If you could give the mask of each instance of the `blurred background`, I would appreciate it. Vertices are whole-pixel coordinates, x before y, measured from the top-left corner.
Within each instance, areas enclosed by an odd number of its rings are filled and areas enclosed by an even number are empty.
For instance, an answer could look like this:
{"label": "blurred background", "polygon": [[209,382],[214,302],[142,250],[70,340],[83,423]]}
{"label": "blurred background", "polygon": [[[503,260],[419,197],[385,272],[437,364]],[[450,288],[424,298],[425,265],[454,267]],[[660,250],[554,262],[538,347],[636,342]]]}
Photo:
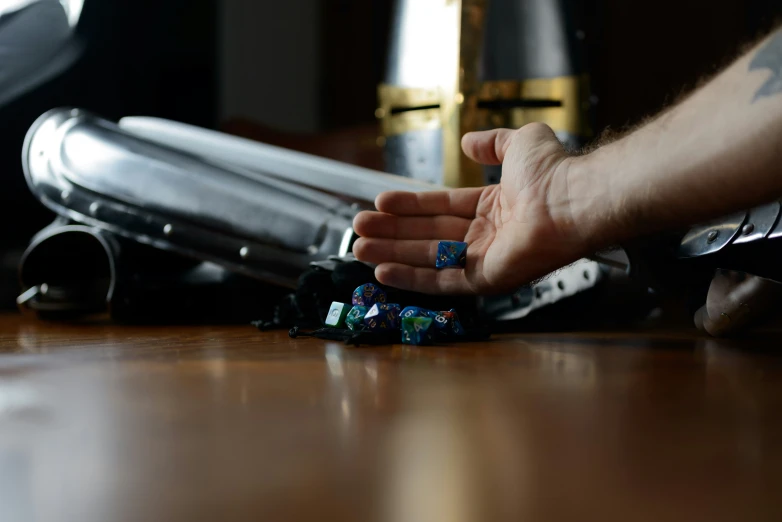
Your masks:
{"label": "blurred background", "polygon": [[[156,116],[219,130],[383,170],[382,153],[378,145],[377,86],[382,82],[388,53],[393,0],[27,0],[5,0],[0,7],[0,251],[22,245],[53,217],[31,196],[23,181],[20,156],[24,135],[35,119],[50,108],[69,105],[93,111],[110,120],[132,115]],[[585,36],[589,46],[590,73],[597,102],[595,114],[596,130],[624,128],[650,115],[734,58],[741,48],[778,23],[782,10],[779,0],[667,0],[649,1],[603,0],[587,14],[596,30]],[[79,36],[79,48],[73,48],[60,33],[66,25]],[[8,54],[22,47],[21,61]],[[61,4],[64,12],[59,18],[52,9]]]}

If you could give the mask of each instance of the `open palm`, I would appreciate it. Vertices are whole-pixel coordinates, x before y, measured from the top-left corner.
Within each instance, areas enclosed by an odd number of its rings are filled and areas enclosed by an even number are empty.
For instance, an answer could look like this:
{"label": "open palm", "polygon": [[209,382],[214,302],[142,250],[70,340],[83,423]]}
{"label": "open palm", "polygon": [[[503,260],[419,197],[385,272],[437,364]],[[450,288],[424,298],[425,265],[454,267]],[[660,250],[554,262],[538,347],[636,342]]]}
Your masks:
{"label": "open palm", "polygon": [[[419,193],[389,192],[381,194],[376,201],[377,212],[362,212],[355,218],[354,227],[359,237],[352,250],[359,260],[377,264],[376,277],[381,283],[398,288],[428,293],[496,293],[517,288],[576,260],[587,252],[586,243],[576,232],[571,215],[567,182],[567,154],[549,127],[542,124],[530,124],[518,130],[500,129],[466,135],[462,144],[465,154],[481,164],[503,164],[502,180],[499,185]],[[435,269],[438,242],[443,240],[468,242],[466,268]]]}

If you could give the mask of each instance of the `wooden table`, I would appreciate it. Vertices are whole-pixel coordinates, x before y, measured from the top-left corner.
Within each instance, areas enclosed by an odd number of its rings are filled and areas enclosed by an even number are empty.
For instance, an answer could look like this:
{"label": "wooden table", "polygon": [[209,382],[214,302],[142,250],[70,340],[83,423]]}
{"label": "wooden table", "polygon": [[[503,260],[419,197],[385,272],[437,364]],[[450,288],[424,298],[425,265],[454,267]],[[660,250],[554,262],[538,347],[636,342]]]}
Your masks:
{"label": "wooden table", "polygon": [[4,522],[209,521],[521,521],[736,521],[782,521],[782,360],[775,340],[710,341],[694,332],[661,332],[507,335],[484,343],[434,347],[351,348],[335,342],[289,338],[286,332],[260,333],[250,326],[136,327],[109,325],[52,325],[13,316],[0,316],[0,519]]}

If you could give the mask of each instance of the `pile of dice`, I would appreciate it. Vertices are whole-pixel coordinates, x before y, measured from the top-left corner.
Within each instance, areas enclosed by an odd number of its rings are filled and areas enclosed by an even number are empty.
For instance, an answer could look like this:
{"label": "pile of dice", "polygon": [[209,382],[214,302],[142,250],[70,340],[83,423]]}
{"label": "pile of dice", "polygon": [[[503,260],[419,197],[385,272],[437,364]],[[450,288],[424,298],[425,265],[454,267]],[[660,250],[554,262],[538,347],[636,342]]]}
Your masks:
{"label": "pile of dice", "polygon": [[455,310],[437,312],[412,306],[401,309],[399,304],[387,303],[386,293],[376,285],[370,283],[359,286],[352,294],[352,307],[345,303],[333,302],[328,313],[325,324],[333,328],[347,328],[354,331],[377,331],[400,330],[402,343],[415,345],[428,344],[438,340],[446,340],[465,335],[464,331]]}

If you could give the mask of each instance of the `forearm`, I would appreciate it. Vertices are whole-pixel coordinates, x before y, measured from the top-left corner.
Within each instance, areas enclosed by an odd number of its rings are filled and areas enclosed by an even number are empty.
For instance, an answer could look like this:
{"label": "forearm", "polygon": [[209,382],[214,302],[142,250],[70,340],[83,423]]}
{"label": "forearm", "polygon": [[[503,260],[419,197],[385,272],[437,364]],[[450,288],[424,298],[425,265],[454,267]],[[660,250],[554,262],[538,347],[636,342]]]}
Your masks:
{"label": "forearm", "polygon": [[715,78],[684,101],[633,133],[584,156],[572,159],[567,176],[573,220],[601,246],[671,227],[685,226],[782,197],[782,31],[777,30]]}

